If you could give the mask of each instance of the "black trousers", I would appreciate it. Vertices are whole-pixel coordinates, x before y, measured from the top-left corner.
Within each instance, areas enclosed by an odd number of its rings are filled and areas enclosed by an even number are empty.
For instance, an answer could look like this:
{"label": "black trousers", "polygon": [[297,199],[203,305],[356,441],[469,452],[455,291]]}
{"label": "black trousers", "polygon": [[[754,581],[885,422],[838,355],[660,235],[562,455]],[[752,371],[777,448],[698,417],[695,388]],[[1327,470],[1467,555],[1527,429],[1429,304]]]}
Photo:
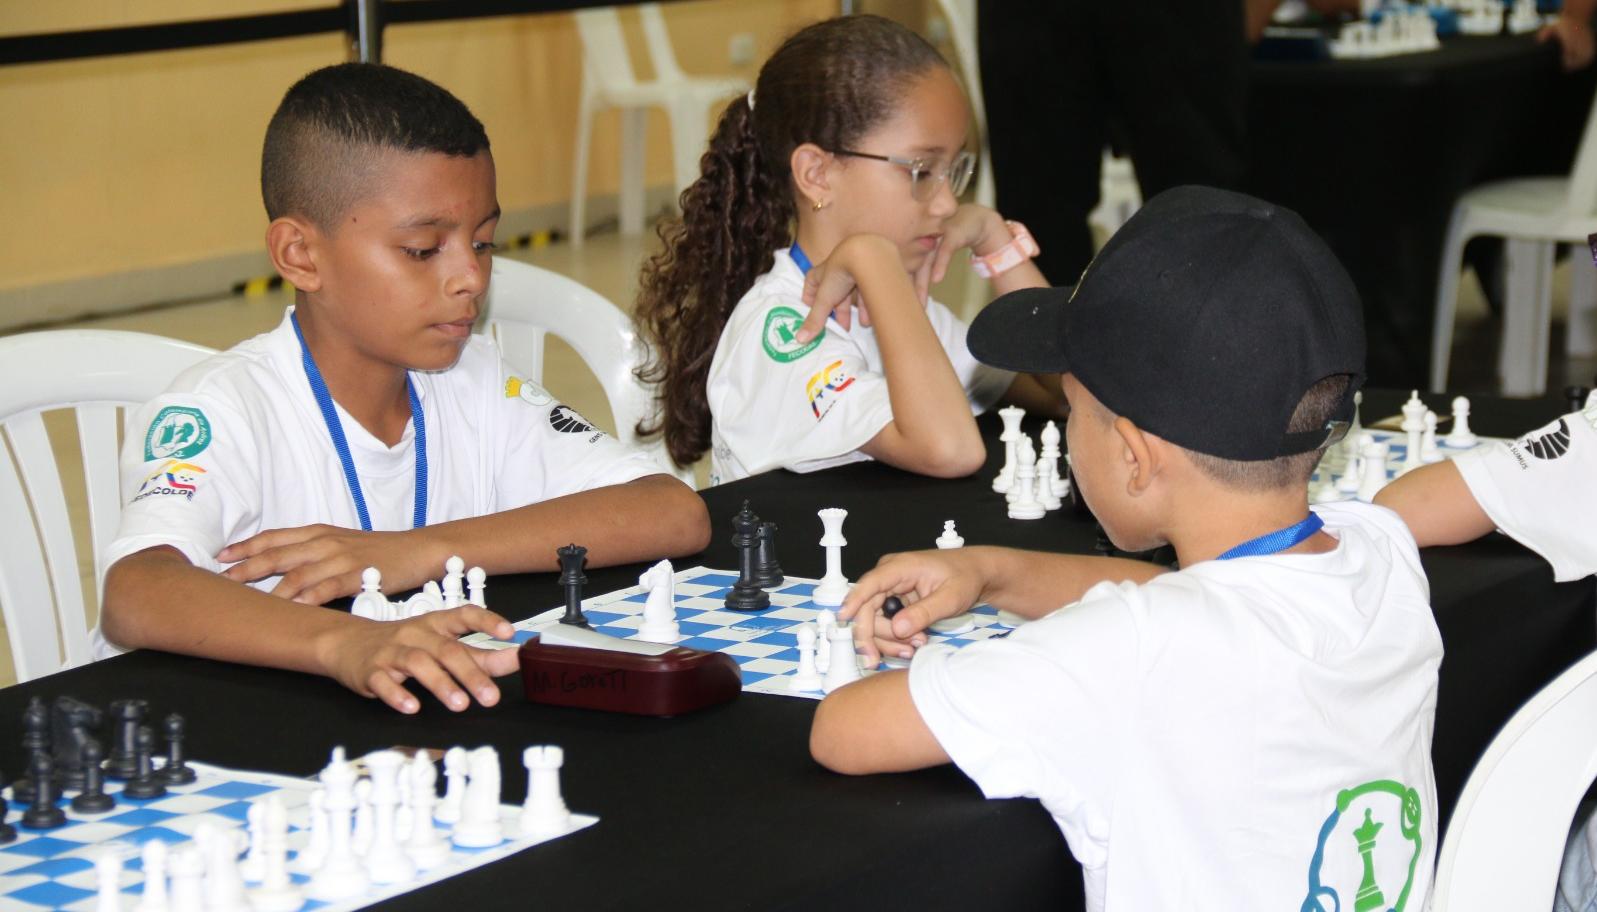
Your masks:
{"label": "black trousers", "polygon": [[1242,0],[979,0],[977,18],[980,65],[999,212],[1027,224],[1043,251],[1037,263],[1053,284],[1074,284],[1093,253],[1087,218],[1098,202],[1102,150],[1109,141],[1131,157],[1145,199],[1169,187],[1192,183],[1239,188],[1246,168],[1245,115],[1247,64]]}

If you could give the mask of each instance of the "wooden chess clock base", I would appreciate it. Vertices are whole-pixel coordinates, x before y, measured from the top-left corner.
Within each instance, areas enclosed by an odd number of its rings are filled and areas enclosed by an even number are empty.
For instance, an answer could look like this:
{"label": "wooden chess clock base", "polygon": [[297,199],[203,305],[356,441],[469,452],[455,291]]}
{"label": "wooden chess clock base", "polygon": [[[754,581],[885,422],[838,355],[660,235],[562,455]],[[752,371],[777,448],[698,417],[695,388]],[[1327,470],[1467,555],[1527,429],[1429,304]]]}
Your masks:
{"label": "wooden chess clock base", "polygon": [[652,716],[674,716],[730,701],[741,693],[741,677],[735,660],[729,655],[677,646],[619,639],[585,628],[555,624],[518,648],[526,699],[531,702]]}

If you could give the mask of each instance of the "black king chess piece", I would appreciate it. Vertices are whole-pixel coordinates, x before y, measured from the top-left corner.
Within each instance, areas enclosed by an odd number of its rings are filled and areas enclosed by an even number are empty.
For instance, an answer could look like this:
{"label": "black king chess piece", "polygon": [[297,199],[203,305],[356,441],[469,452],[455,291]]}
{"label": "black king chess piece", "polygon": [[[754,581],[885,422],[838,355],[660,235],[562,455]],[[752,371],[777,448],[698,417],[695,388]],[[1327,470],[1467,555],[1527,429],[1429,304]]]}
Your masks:
{"label": "black king chess piece", "polygon": [[770,606],[769,596],[760,586],[756,571],[755,560],[760,521],[745,501],[740,512],[732,520],[733,532],[731,543],[738,551],[739,575],[737,581],[727,594],[725,604],[728,610],[752,612],[767,610]]}
{"label": "black king chess piece", "polygon": [[583,587],[587,580],[583,572],[587,551],[585,547],[572,543],[557,549],[557,554],[561,569],[559,583],[564,588],[566,613],[560,619],[560,623],[586,628],[590,626],[582,610]]}
{"label": "black king chess piece", "polygon": [[755,554],[755,582],[762,589],[773,589],[781,586],[786,579],[776,556],[775,534],[779,526],[774,522],[765,521],[758,524]]}

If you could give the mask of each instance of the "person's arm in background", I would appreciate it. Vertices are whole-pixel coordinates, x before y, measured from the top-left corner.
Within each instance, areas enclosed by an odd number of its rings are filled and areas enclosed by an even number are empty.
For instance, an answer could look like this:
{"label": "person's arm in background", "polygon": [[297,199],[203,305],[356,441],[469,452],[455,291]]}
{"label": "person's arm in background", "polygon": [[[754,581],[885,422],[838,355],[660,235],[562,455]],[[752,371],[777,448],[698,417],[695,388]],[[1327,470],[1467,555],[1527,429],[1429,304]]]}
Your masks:
{"label": "person's arm in background", "polygon": [[1543,27],[1538,34],[1538,40],[1544,42],[1555,39],[1562,49],[1562,65],[1567,72],[1583,69],[1591,64],[1597,47],[1592,30],[1592,17],[1597,8],[1597,0],[1565,0],[1558,19],[1553,23]]}

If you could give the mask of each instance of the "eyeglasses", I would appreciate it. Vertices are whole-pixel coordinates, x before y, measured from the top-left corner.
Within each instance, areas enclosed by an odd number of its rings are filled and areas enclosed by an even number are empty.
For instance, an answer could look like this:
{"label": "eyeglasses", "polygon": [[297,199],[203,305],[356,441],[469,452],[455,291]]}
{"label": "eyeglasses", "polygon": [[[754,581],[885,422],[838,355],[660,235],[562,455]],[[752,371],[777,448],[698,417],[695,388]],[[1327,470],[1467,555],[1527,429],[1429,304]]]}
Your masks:
{"label": "eyeglasses", "polygon": [[929,201],[935,194],[940,183],[946,182],[952,195],[958,199],[968,186],[976,165],[976,155],[969,151],[961,151],[943,171],[937,171],[935,163],[926,159],[879,155],[847,150],[835,150],[833,154],[887,162],[906,170],[911,177],[911,191],[914,199],[921,202]]}

